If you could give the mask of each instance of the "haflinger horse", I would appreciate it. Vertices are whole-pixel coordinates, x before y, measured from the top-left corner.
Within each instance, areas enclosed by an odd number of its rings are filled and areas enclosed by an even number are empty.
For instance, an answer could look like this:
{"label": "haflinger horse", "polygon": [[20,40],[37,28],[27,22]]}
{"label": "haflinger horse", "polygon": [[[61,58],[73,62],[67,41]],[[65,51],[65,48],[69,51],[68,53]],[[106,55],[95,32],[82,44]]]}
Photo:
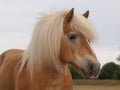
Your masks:
{"label": "haflinger horse", "polygon": [[90,42],[95,40],[96,36],[96,32],[93,26],[88,19],[89,11],[85,13],[80,15],[81,14],[74,13],[74,8],[73,8],[69,11],[62,11],[49,13],[45,15],[41,16],[40,20],[37,23],[35,27],[31,41],[26,50],[13,49],[5,52],[0,55],[0,90],[73,90],[73,84],[71,75],[67,64],[71,64],[74,68],[75,67],[77,71],[81,73],[84,77],[88,79],[97,77],[100,68],[100,64],[97,59],[95,54],[90,45]]}

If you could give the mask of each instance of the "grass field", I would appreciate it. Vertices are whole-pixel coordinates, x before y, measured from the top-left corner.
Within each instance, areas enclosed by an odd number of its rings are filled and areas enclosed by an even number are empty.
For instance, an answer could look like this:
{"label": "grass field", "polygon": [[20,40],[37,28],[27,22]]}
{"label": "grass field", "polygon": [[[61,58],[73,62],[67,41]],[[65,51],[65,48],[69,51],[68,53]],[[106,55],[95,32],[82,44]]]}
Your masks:
{"label": "grass field", "polygon": [[74,81],[74,90],[120,90],[120,81],[110,80],[83,80],[79,81]]}
{"label": "grass field", "polygon": [[75,85],[73,90],[120,90],[120,86],[97,86],[99,85],[95,86],[85,85]]}

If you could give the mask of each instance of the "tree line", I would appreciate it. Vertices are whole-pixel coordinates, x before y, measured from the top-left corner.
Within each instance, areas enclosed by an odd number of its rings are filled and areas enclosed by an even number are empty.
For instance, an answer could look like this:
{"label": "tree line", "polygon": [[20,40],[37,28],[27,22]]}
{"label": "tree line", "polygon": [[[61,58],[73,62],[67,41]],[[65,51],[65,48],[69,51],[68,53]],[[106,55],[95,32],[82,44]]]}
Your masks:
{"label": "tree line", "polygon": [[[98,77],[98,79],[102,80],[107,79],[109,79],[114,80],[112,79],[116,80],[120,80],[120,65],[113,62],[109,62],[107,63],[101,68],[100,73]],[[82,75],[79,74],[81,73],[79,73],[72,67],[70,67],[70,69],[72,76],[73,79],[83,79]],[[120,61],[120,56],[119,57],[118,55],[117,60]]]}

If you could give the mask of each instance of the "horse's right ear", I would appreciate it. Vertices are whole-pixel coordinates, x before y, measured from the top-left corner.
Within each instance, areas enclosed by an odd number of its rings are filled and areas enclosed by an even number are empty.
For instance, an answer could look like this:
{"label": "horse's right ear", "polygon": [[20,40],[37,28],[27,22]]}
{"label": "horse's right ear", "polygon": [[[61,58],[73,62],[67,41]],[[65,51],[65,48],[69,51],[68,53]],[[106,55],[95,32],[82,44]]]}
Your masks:
{"label": "horse's right ear", "polygon": [[86,18],[88,18],[89,14],[89,10],[88,10],[82,15]]}
{"label": "horse's right ear", "polygon": [[72,8],[67,14],[65,17],[65,22],[69,23],[69,21],[70,23],[72,19],[74,14],[74,8]]}

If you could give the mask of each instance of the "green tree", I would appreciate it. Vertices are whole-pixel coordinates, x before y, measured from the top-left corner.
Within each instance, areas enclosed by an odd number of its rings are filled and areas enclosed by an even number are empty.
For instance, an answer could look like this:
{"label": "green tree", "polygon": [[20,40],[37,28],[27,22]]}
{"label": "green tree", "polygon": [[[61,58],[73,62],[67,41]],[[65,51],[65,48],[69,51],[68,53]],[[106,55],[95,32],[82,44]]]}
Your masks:
{"label": "green tree", "polygon": [[116,65],[118,66],[117,76],[119,81],[120,79],[120,65]]}
{"label": "green tree", "polygon": [[119,61],[120,61],[120,54],[116,59]]}
{"label": "green tree", "polygon": [[99,79],[120,79],[120,66],[114,63],[115,62],[110,62],[106,64],[105,64],[101,70],[99,77]]}

